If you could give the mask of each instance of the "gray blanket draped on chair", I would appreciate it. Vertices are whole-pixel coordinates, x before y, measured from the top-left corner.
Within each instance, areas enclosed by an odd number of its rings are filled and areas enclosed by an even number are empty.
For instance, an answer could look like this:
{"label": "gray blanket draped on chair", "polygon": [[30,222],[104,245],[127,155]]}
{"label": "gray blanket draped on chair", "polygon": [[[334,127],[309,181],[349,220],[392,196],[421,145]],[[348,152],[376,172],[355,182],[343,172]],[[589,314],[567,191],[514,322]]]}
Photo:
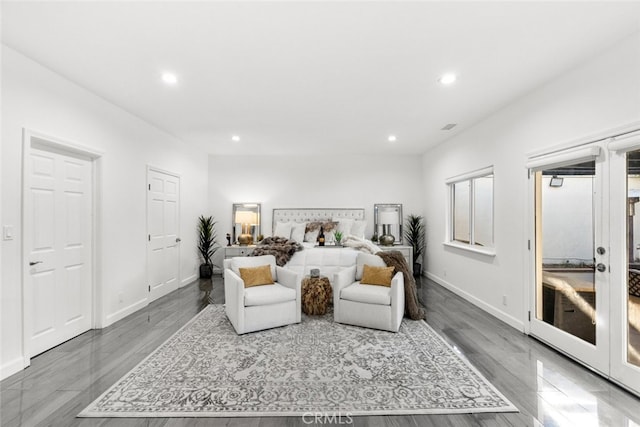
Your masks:
{"label": "gray blanket draped on chair", "polygon": [[395,272],[402,272],[404,277],[405,303],[405,316],[408,316],[410,319],[415,320],[425,319],[425,311],[419,304],[417,294],[417,288],[415,280],[407,264],[406,260],[401,252],[394,250],[392,251],[380,251],[375,254],[382,258],[386,265],[395,267]]}

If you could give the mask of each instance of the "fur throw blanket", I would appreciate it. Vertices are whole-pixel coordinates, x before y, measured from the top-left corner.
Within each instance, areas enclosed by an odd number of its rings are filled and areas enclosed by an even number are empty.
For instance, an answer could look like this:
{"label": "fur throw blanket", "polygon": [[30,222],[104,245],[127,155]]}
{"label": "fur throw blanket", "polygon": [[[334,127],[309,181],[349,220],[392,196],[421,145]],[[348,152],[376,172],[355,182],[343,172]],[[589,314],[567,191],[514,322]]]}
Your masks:
{"label": "fur throw blanket", "polygon": [[396,272],[402,272],[404,279],[405,303],[405,316],[406,316],[413,320],[425,319],[425,311],[419,304],[417,294],[417,288],[415,280],[411,272],[410,271],[405,259],[401,252],[394,250],[390,251],[380,251],[375,254],[381,257],[387,266],[393,266]]}
{"label": "fur throw blanket", "polygon": [[374,254],[378,253],[381,249],[376,245],[371,242],[371,241],[357,237],[353,235],[347,235],[341,241],[342,245],[346,247],[350,247],[367,253]]}
{"label": "fur throw blanket", "polygon": [[294,241],[281,237],[273,236],[275,237],[268,237],[260,242],[249,256],[274,255],[276,259],[276,264],[279,266],[284,266],[293,256],[296,252],[303,249],[302,245]]}

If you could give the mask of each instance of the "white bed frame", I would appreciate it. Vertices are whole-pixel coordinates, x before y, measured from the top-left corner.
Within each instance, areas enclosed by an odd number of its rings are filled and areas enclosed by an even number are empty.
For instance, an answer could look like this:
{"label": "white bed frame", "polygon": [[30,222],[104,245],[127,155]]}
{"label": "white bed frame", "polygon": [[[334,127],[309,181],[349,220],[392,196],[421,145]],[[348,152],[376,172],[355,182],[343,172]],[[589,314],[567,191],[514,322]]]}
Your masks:
{"label": "white bed frame", "polygon": [[275,230],[276,222],[302,222],[325,221],[335,218],[341,218],[359,220],[364,220],[365,208],[290,208],[288,209],[273,209],[272,222],[272,230]]}

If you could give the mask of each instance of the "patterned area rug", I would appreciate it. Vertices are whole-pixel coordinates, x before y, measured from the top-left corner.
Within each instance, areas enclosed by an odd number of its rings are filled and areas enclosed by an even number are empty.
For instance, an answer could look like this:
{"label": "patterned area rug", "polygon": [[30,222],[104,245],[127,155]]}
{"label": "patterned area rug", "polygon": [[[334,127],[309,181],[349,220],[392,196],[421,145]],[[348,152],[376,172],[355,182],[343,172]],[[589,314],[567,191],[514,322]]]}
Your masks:
{"label": "patterned area rug", "polygon": [[518,412],[516,408],[474,368],[462,358],[424,321],[404,320],[399,332],[393,333],[333,323],[333,312],[323,316],[303,316],[302,323],[238,336],[226,318],[223,307],[215,304],[206,308],[83,411],[79,417],[214,417],[301,416],[311,413],[362,415],[403,414],[440,414],[494,412]]}

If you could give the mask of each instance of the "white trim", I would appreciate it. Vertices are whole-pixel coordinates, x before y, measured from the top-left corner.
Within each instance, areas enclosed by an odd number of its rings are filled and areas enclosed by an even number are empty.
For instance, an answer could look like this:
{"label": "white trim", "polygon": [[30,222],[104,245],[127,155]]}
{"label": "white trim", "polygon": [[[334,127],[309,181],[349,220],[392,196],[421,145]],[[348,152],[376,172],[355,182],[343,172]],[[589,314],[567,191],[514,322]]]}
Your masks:
{"label": "white trim", "polygon": [[623,135],[618,136],[610,139],[607,145],[607,147],[610,151],[614,151],[618,153],[624,153],[635,150],[640,149],[640,129],[638,131]]}
{"label": "white trim", "polygon": [[486,312],[510,326],[521,332],[524,332],[524,324],[516,318],[502,311],[497,309],[493,306],[488,304],[482,300],[457,287],[436,275],[432,273],[428,272],[426,274],[427,278],[431,279],[439,285],[445,288]]}
{"label": "white trim", "polygon": [[198,279],[198,275],[197,274],[193,274],[181,280],[181,286],[179,287],[183,287],[189,284]]}
{"label": "white trim", "polygon": [[181,174],[177,173],[161,168],[148,164],[147,165],[147,173],[150,169],[151,170],[168,175],[178,178],[181,178]]}
{"label": "white trim", "polygon": [[640,129],[640,121],[636,121],[627,124],[611,128],[579,138],[571,140],[545,148],[532,151],[526,154],[527,158],[532,158],[565,150],[579,147],[606,140],[610,138],[636,131],[636,130]]}
{"label": "white trim", "polygon": [[475,178],[493,174],[494,170],[494,166],[492,165],[487,167],[466,173],[454,176],[446,179],[444,183],[448,185],[450,184],[467,180]]}
{"label": "white trim", "polygon": [[138,311],[145,307],[149,304],[148,299],[146,297],[122,309],[110,314],[105,317],[105,323],[103,327],[106,327]]}
{"label": "white trim", "polygon": [[529,159],[526,164],[526,168],[536,171],[553,167],[559,167],[582,162],[592,160],[599,156],[601,151],[599,146],[592,146],[588,147],[584,147],[566,152],[557,153],[557,152]]}
{"label": "white trim", "polygon": [[495,248],[488,248],[476,246],[455,241],[444,241],[443,245],[454,248],[459,249],[492,257],[496,256]]}
{"label": "white trim", "polygon": [[3,380],[14,374],[19,372],[29,365],[24,365],[23,357],[19,357],[12,360],[11,361],[0,366],[0,380]]}

